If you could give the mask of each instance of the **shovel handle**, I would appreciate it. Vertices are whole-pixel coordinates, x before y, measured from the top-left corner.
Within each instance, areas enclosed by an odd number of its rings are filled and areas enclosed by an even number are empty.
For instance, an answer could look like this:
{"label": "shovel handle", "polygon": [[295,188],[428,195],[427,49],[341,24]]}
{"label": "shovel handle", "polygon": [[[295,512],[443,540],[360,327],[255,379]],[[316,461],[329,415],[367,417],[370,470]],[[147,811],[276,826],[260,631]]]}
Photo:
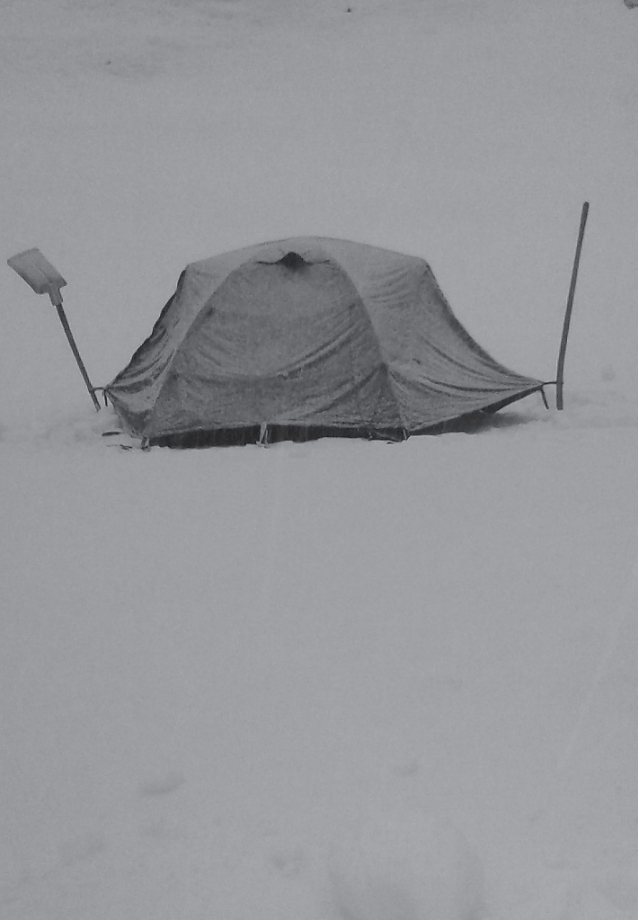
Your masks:
{"label": "shovel handle", "polygon": [[57,312],[66,335],[68,341],[94,405],[96,411],[100,411],[101,407],[96,395],[94,387],[92,385],[84,364],[80,355],[71,330],[60,298],[57,304],[52,297],[52,301],[56,307]]}

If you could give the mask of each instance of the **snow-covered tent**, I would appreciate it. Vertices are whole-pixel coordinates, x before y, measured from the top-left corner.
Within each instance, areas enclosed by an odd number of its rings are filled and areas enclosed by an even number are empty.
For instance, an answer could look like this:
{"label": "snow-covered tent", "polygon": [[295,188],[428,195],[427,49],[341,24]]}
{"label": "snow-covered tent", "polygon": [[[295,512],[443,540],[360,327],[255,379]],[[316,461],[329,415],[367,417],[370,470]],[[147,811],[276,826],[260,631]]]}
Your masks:
{"label": "snow-covered tent", "polygon": [[221,255],[187,266],[148,338],[134,354],[128,366],[104,389],[127,430],[151,443],[192,446],[215,443],[243,443],[263,438],[300,440],[326,435],[398,439],[432,430],[480,411],[494,411],[543,387],[541,381],[514,373],[493,360],[471,337],[454,316],[425,260],[349,241],[324,238],[297,238],[266,243]]}

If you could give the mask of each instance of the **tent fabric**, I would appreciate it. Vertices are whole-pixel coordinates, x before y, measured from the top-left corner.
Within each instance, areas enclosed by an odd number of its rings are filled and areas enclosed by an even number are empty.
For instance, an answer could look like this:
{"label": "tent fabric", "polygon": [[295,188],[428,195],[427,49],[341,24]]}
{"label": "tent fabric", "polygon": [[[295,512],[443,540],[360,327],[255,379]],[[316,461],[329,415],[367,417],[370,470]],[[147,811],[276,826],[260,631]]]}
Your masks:
{"label": "tent fabric", "polygon": [[187,266],[148,338],[134,354],[129,364],[104,390],[128,431],[153,443],[228,443],[255,439],[266,430],[298,440],[321,433],[405,438],[480,411],[492,411],[542,388],[541,381],[516,374],[493,360],[472,338],[454,316],[427,263],[419,258],[345,240],[303,237],[267,243],[224,254]]}

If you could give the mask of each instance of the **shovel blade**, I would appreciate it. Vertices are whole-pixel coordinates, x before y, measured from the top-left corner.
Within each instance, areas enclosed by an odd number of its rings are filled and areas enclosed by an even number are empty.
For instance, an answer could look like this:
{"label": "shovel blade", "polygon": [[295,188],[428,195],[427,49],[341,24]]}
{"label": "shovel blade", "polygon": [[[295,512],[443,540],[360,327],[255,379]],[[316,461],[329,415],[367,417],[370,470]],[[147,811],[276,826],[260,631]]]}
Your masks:
{"label": "shovel blade", "polygon": [[50,295],[54,303],[61,302],[59,291],[67,282],[55,268],[42,254],[37,248],[33,248],[12,257],[7,260],[9,266],[28,283],[31,288],[38,294],[46,293]]}

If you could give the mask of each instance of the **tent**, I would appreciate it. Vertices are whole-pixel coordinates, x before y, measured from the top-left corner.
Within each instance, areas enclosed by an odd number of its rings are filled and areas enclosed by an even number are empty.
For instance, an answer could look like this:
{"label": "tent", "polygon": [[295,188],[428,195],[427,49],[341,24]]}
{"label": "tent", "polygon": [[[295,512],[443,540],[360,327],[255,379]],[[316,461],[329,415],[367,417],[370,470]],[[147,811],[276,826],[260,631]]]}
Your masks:
{"label": "tent", "polygon": [[493,360],[473,339],[454,316],[427,263],[419,258],[345,240],[304,237],[260,244],[193,263],[181,273],[176,291],[164,308],[149,337],[134,354],[129,364],[104,390],[128,432],[150,444],[197,446],[286,439],[303,440],[326,435],[394,439],[445,428],[452,421],[481,412],[491,412],[543,388],[541,381],[516,374]]}

